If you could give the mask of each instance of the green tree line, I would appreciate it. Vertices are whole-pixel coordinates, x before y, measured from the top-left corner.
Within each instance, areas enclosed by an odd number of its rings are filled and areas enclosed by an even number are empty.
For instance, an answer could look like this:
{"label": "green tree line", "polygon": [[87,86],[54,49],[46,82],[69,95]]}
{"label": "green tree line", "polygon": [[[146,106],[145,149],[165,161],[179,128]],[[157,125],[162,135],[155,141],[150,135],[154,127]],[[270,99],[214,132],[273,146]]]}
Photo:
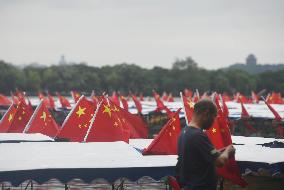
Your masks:
{"label": "green tree line", "polygon": [[98,94],[104,92],[110,93],[115,90],[119,91],[123,94],[128,94],[129,90],[135,93],[141,92],[145,95],[150,95],[153,89],[160,93],[164,91],[173,93],[173,95],[178,96],[180,91],[186,88],[194,90],[198,89],[200,93],[207,91],[216,91],[220,93],[226,92],[232,94],[236,92],[240,92],[248,96],[252,90],[257,92],[264,89],[268,91],[274,91],[284,93],[284,70],[267,72],[253,75],[241,70],[207,70],[198,66],[198,64],[190,57],[183,59],[177,59],[173,64],[171,69],[156,66],[151,69],[143,68],[134,64],[123,63],[112,66],[108,66],[96,67],[85,64],[75,64],[44,66],[40,67],[28,66],[21,68],[4,61],[0,61],[0,93],[8,94],[16,89],[27,91],[30,95],[34,95],[39,91],[49,91],[53,93],[57,91],[62,93],[69,94],[70,90],[76,90],[82,92],[90,93],[94,89]]}

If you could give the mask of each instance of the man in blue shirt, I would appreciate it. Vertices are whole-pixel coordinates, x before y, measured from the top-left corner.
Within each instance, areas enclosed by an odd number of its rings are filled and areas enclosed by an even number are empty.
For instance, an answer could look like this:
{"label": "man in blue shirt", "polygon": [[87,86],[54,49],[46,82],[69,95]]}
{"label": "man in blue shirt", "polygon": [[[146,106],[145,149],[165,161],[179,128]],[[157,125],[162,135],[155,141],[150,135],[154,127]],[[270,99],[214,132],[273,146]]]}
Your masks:
{"label": "man in blue shirt", "polygon": [[217,151],[212,144],[203,130],[209,129],[212,125],[217,115],[217,110],[216,106],[212,101],[208,100],[202,100],[195,104],[192,119],[188,126],[184,128],[179,138],[178,145],[178,160],[176,168],[176,172],[177,178],[183,190],[216,190],[217,184],[217,176],[215,166],[220,167],[224,166],[228,160],[229,156],[233,155],[235,151],[234,147],[231,145],[227,147],[221,152]]}

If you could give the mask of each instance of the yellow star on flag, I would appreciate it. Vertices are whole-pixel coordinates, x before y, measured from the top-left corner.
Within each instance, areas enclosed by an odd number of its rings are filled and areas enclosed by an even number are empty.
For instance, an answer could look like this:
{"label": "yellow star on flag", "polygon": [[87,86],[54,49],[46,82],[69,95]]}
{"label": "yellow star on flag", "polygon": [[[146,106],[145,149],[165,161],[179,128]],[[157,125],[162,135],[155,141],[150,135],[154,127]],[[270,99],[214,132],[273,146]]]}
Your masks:
{"label": "yellow star on flag", "polygon": [[213,133],[216,133],[217,130],[214,128],[212,130]]}
{"label": "yellow star on flag", "polygon": [[46,112],[43,112],[41,117],[40,118],[44,120],[45,123],[46,117]]}
{"label": "yellow star on flag", "polygon": [[186,103],[188,104],[190,108],[194,108],[194,103],[190,101]]}
{"label": "yellow star on flag", "polygon": [[114,109],[111,111],[117,112],[120,110],[115,106],[114,105]]}
{"label": "yellow star on flag", "polygon": [[84,110],[85,112],[86,108],[81,108],[79,105],[79,108],[77,112],[76,113],[78,116],[79,118],[82,114],[83,116],[85,114]]}
{"label": "yellow star on flag", "polygon": [[111,118],[111,110],[109,106],[104,105],[104,108],[103,113],[108,113]]}
{"label": "yellow star on flag", "polygon": [[118,125],[117,121],[116,123],[115,121],[114,126],[117,127]]}
{"label": "yellow star on flag", "polygon": [[10,123],[13,118],[13,116],[10,112],[8,120]]}

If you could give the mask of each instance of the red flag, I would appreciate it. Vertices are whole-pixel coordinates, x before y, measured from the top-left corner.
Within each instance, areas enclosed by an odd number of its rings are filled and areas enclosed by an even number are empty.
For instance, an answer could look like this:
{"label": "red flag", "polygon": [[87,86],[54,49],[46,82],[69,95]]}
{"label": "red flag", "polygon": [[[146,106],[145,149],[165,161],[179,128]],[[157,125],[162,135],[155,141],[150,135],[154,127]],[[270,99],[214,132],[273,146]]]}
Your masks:
{"label": "red flag", "polygon": [[247,120],[250,116],[247,111],[243,104],[244,103],[240,100],[242,110],[241,115],[241,119],[243,120],[244,124],[248,130],[253,131],[251,132],[256,132],[256,129],[251,126]]}
{"label": "red flag", "polygon": [[142,106],[140,102],[135,95],[131,95],[132,98],[134,102],[138,112],[140,115],[142,112]]}
{"label": "red flag", "polygon": [[62,108],[65,108],[70,109],[71,107],[71,105],[67,99],[63,96],[61,96],[58,92],[57,94],[58,98],[62,106]]}
{"label": "red flag", "polygon": [[140,93],[140,101],[144,101],[144,97],[142,93]]}
{"label": "red flag", "polygon": [[0,133],[3,133],[7,132],[10,127],[12,123],[17,110],[16,105],[14,104],[12,104],[8,109],[2,118],[0,124]]}
{"label": "red flag", "polygon": [[120,96],[121,101],[124,109],[127,110],[128,110],[128,103],[125,97],[124,96]]}
{"label": "red flag", "polygon": [[222,97],[223,101],[227,102],[230,101],[231,101],[231,98],[227,93],[223,93]]}
{"label": "red flag", "polygon": [[81,96],[81,94],[79,92],[75,91],[71,91],[71,94],[76,104]]}
{"label": "red flag", "polygon": [[120,106],[120,102],[117,94],[114,90],[111,98],[111,100],[118,106]]}
{"label": "red flag", "polygon": [[168,102],[174,102],[174,97],[173,99],[172,93],[170,93],[168,98]]}
{"label": "red flag", "polygon": [[[282,118],[279,114],[270,104],[265,101],[265,103],[268,107],[275,117],[275,119],[277,122],[281,122],[282,120]],[[278,133],[280,137],[283,137],[284,135],[284,129],[280,123],[278,125]]]}
{"label": "red flag", "polygon": [[185,87],[184,92],[185,97],[190,98],[192,98],[193,92],[190,90],[186,88]]}
{"label": "red flag", "polygon": [[42,92],[38,92],[38,98],[41,100],[43,100],[45,97],[43,93]]}
{"label": "red flag", "polygon": [[194,102],[193,102],[189,100],[184,96],[183,97],[182,93],[180,93],[183,104],[186,117],[187,126],[189,124],[192,118],[194,109]]}
{"label": "red flag", "polygon": [[5,95],[1,94],[0,95],[0,105],[3,106],[10,106],[12,103]]}
{"label": "red flag", "polygon": [[254,103],[259,103],[259,98],[257,94],[253,91],[251,91],[252,101]]}
{"label": "red flag", "polygon": [[162,99],[164,101],[168,101],[168,94],[165,92],[163,92]]}
{"label": "red flag", "polygon": [[153,95],[155,100],[157,104],[157,108],[156,111],[160,111],[165,110],[168,116],[169,117],[171,117],[175,114],[171,111],[170,110],[167,106],[164,105],[164,104],[161,100],[158,94],[154,91],[153,90]]}
{"label": "red flag", "polygon": [[70,112],[63,123],[61,129],[56,137],[60,138],[69,139],[70,141],[77,142],[82,142],[88,130],[88,128],[91,122],[91,120],[95,111],[95,106],[92,102],[88,100],[82,95],[76,104]]}
{"label": "red flag", "polygon": [[169,120],[159,133],[147,148],[143,150],[142,154],[145,155],[149,155],[153,154],[158,155],[177,155],[177,144],[181,129],[180,124],[179,113],[181,109],[180,107]]}
{"label": "red flag", "polygon": [[148,127],[139,114],[137,115],[131,114],[128,110],[118,107],[118,109],[115,105],[114,111],[119,115],[120,119],[124,120],[126,121],[128,126],[130,129],[130,138],[147,138],[148,134]]}
{"label": "red flag", "polygon": [[99,101],[98,100],[98,99],[95,94],[95,92],[96,91],[92,90],[91,97],[91,99],[95,105],[97,105]]}
{"label": "red flag", "polygon": [[243,103],[251,103],[252,101],[245,96],[238,92],[235,98],[236,98],[236,99],[239,104],[241,100]]}
{"label": "red flag", "polygon": [[84,139],[85,142],[105,142],[122,141],[129,142],[130,132],[129,126],[127,124],[125,120],[120,117],[117,113],[119,110],[113,102],[111,101],[108,102],[107,99],[104,98],[100,103],[95,113],[90,126],[86,135]]}
{"label": "red flag", "polygon": [[28,123],[25,128],[24,133],[39,133],[52,137],[52,138],[55,137],[58,132],[59,128],[58,124],[56,122],[50,113],[45,104],[43,100],[41,102],[36,109],[31,117],[30,121]]}
{"label": "red flag", "polygon": [[20,103],[17,97],[11,92],[11,95],[13,103],[17,105]]}
{"label": "red flag", "polygon": [[51,107],[50,104],[50,102],[48,98],[46,98],[42,92],[38,92],[38,97],[39,99],[44,101],[44,103],[47,107]]}
{"label": "red flag", "polygon": [[55,103],[53,97],[49,92],[48,95],[49,104],[48,104],[51,109],[55,109]]}
{"label": "red flag", "polygon": [[9,129],[8,130],[9,133],[22,133],[26,125],[30,119],[33,113],[33,109],[29,104],[28,106],[25,102],[21,101],[17,108],[17,110],[14,118]]}
{"label": "red flag", "polygon": [[[211,128],[206,131],[206,133],[214,146],[217,149],[222,149],[227,146],[231,144],[232,144],[231,136],[230,131],[221,109],[218,101],[216,101],[216,104],[218,109],[218,113],[216,118]],[[220,168],[217,168],[217,171],[218,175],[222,176],[226,179],[231,181],[243,187],[244,187],[248,184],[241,178],[241,175],[237,164],[234,157],[233,158],[229,158],[229,162],[224,166]]]}
{"label": "red flag", "polygon": [[227,118],[229,117],[229,110],[227,106],[226,102],[222,96],[223,109],[224,117]]}

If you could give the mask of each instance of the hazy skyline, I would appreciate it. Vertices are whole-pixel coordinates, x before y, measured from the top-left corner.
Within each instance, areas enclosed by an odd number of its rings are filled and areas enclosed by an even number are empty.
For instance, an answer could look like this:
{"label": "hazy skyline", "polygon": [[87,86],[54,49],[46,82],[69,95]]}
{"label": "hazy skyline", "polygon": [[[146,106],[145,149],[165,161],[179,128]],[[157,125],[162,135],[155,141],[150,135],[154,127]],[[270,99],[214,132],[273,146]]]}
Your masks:
{"label": "hazy skyline", "polygon": [[284,63],[284,0],[241,0],[237,1],[223,0],[201,0],[197,1],[181,0],[172,1],[166,0],[46,0],[0,0],[0,59],[17,65],[35,62],[48,65],[57,63],[63,53],[68,61],[79,62],[86,62],[90,65],[98,66],[107,65],[112,65],[123,62],[132,63],[148,68],[155,66],[170,67],[176,58],[184,58],[190,55],[201,67],[212,69],[228,66],[237,62],[244,62],[247,55],[251,53],[255,54],[259,63]]}

